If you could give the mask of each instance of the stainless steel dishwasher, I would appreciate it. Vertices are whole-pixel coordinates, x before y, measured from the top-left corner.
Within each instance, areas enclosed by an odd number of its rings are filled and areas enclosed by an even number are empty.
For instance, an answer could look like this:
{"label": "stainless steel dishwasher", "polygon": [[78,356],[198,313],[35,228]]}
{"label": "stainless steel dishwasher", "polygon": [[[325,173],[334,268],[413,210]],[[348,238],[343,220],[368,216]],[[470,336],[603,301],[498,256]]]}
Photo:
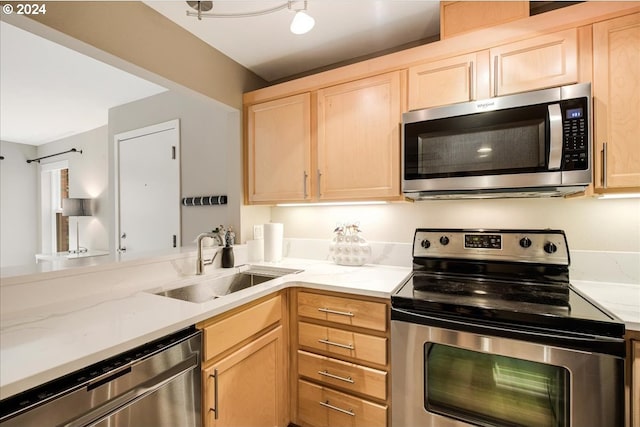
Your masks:
{"label": "stainless steel dishwasher", "polygon": [[78,427],[82,426],[155,427],[201,427],[201,382],[200,371],[201,331],[190,327],[42,385],[6,399],[0,402],[0,427],[53,426]]}

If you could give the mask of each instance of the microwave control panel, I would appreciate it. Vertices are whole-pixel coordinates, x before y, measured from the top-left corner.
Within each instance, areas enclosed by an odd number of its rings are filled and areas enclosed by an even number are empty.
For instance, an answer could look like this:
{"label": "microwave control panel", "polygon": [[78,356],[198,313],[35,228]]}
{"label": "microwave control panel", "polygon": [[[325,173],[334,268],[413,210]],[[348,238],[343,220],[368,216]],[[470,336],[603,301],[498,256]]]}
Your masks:
{"label": "microwave control panel", "polygon": [[563,115],[563,161],[562,170],[568,171],[573,170],[585,170],[589,168],[588,161],[589,130],[588,125],[588,110],[586,97],[564,101],[561,104]]}

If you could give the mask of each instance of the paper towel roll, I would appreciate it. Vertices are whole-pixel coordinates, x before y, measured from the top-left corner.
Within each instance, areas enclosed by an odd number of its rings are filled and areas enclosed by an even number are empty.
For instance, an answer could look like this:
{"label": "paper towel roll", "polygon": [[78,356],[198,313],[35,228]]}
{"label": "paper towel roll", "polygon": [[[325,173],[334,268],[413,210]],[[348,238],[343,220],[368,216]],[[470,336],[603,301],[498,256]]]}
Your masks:
{"label": "paper towel roll", "polygon": [[260,262],[264,260],[264,239],[257,239],[255,240],[247,240],[248,252],[248,258],[249,262]]}
{"label": "paper towel roll", "polygon": [[283,250],[283,223],[269,223],[264,225],[264,260],[267,262],[278,262],[282,260]]}

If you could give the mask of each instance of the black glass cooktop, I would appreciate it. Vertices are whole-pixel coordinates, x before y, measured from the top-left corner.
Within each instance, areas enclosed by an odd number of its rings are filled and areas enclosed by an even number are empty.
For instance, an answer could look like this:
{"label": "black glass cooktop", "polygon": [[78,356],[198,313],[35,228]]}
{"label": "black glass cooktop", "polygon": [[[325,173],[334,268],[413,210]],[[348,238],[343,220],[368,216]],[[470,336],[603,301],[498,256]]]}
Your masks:
{"label": "black glass cooktop", "polygon": [[598,305],[566,283],[531,282],[526,280],[510,281],[479,277],[463,277],[455,275],[432,274],[425,272],[415,272],[392,296],[392,307],[437,317],[505,324],[515,327],[541,328],[558,332],[566,331],[571,333],[617,337],[624,335],[624,324]]}

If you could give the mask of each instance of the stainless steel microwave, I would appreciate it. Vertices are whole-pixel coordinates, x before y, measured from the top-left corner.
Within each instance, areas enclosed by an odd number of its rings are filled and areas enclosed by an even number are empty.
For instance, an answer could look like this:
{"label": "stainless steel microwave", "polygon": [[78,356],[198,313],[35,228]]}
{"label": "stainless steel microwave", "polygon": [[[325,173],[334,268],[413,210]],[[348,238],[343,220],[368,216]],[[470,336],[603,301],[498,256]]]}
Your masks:
{"label": "stainless steel microwave", "polygon": [[592,182],[591,84],[585,83],[409,112],[403,114],[402,135],[402,186],[404,195],[410,199],[488,197],[539,197],[562,196],[582,191]]}

